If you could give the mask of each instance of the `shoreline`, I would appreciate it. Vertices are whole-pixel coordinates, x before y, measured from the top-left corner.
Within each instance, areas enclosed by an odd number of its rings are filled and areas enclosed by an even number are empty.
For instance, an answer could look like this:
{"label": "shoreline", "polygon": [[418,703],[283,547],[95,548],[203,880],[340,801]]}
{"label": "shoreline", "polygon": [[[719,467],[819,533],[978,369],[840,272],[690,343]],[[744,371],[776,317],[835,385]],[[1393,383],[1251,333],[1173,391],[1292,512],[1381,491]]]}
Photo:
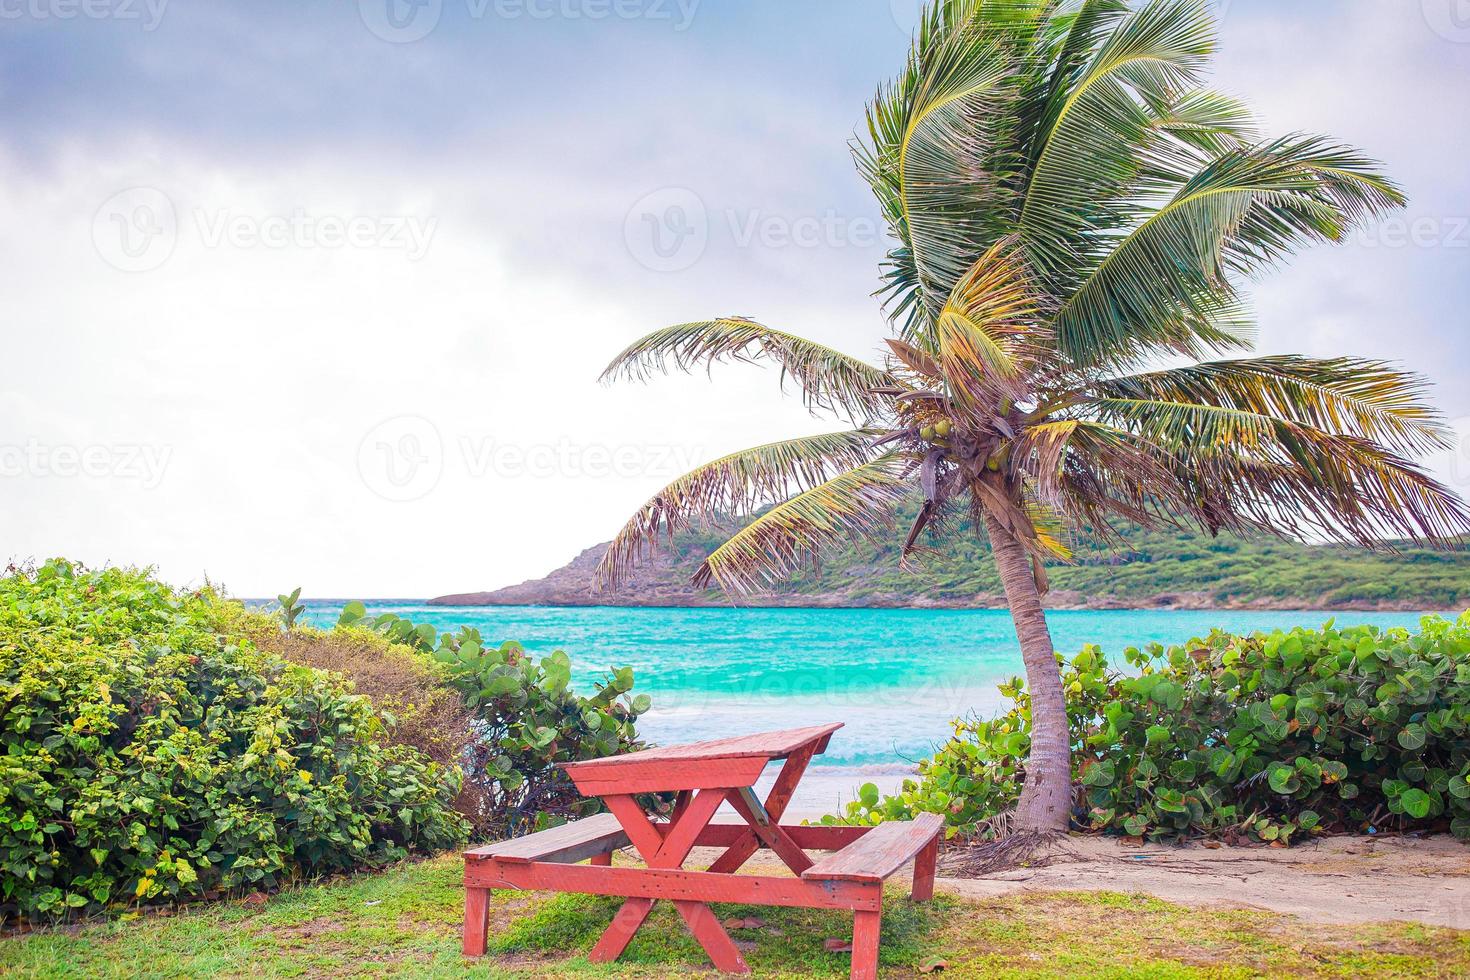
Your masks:
{"label": "shoreline", "polygon": [[[922,601],[822,602],[806,596],[781,597],[736,604],[726,601],[680,598],[614,602],[582,601],[528,602],[479,598],[481,594],[447,595],[425,600],[391,600],[395,603],[414,604],[437,608],[634,609],[682,609],[843,611],[875,609],[927,611],[1008,611],[1009,606],[986,597],[981,601],[926,600]],[[1165,612],[1271,612],[1325,614],[1360,612],[1409,613],[1427,611],[1424,601],[1358,601],[1322,606],[1304,598],[1230,601],[1203,600],[1192,594],[1160,595],[1144,601],[1104,598],[1043,600],[1047,611]],[[368,600],[374,603],[384,603],[388,600]]]}

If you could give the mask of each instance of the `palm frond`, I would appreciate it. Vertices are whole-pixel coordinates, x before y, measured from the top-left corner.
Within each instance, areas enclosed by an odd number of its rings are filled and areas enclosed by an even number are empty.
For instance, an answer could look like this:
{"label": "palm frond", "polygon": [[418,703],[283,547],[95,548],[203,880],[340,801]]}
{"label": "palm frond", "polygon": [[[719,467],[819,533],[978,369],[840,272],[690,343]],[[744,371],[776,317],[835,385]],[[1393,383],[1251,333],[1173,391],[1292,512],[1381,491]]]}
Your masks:
{"label": "palm frond", "polygon": [[[1023,508],[1034,533],[1033,553],[1041,559],[1069,562],[1073,559],[1073,552],[1067,541],[1069,534],[1065,515],[1050,501],[1028,495],[1023,503]],[[1044,584],[1044,571],[1039,582],[1039,586]]]}
{"label": "palm frond", "polygon": [[1004,165],[1000,158],[1013,142],[1006,134],[1014,115],[1005,111],[1015,97],[1013,75],[1053,5],[1049,0],[946,1],[931,5],[920,26],[905,70],[892,84],[882,87],[868,109],[868,141],[853,147],[858,165],[877,195],[899,247],[890,253],[886,281],[890,315],[907,323],[906,334],[934,320],[953,287],[981,251],[1005,233],[1005,218],[1012,195],[998,175]]}
{"label": "palm frond", "polygon": [[1402,195],[1361,156],[1315,137],[1298,137],[1229,151],[1200,170],[1166,203],[1117,242],[1060,306],[1055,323],[1059,347],[1077,364],[1095,364],[1129,358],[1150,347],[1177,347],[1181,324],[1212,322],[1211,306],[1234,298],[1232,276],[1249,275],[1276,261],[1304,242],[1340,239],[1355,222],[1402,203]]}
{"label": "palm frond", "polygon": [[689,372],[699,365],[707,368],[722,360],[751,363],[764,358],[779,365],[783,382],[789,376],[796,381],[809,408],[838,412],[854,420],[871,420],[888,410],[888,399],[874,394],[874,390],[894,386],[899,382],[888,372],[821,344],[741,318],[724,318],[677,325],[646,335],[619,354],[602,374],[604,383],[620,376],[642,381],[657,373],[668,373],[671,368]]}
{"label": "palm frond", "polygon": [[[1082,523],[1094,523],[1097,517],[1091,506],[1109,500],[1118,502],[1114,510],[1137,522],[1148,523],[1150,511],[1188,513],[1188,501],[1180,499],[1173,456],[1135,433],[1096,421],[1081,419],[1056,419],[1028,427],[1015,446],[1013,466],[1024,475],[1029,496]],[[1081,498],[1086,505],[1079,509],[1075,491],[1085,483],[1090,492]]]}
{"label": "palm frond", "polygon": [[598,566],[594,580],[599,588],[617,588],[647,551],[655,547],[660,534],[671,536],[699,522],[742,518],[767,505],[819,485],[837,474],[865,464],[876,455],[873,430],[857,430],[780,441],[733,453],[699,467],[664,487],[629,520],[607,549]]}
{"label": "palm frond", "polygon": [[1100,397],[1088,401],[1086,408],[1106,424],[1134,432],[1151,442],[1174,451],[1200,454],[1252,450],[1271,440],[1275,433],[1276,418],[1228,406],[1209,405],[1157,398]]}
{"label": "palm frond", "polygon": [[1352,358],[1314,359],[1295,356],[1272,356],[1205,363],[1101,381],[1094,388],[1103,395],[1126,398],[1156,399],[1238,409],[1379,442],[1389,448],[1409,455],[1447,447],[1447,437],[1439,413],[1424,401],[1427,380],[1379,361]]}
{"label": "palm frond", "polygon": [[[1080,452],[1067,452],[1062,462],[1062,469],[1056,478],[1055,501],[1058,509],[1077,525],[1088,527],[1103,540],[1115,545],[1124,541],[1116,520],[1147,527],[1170,526],[1182,527],[1196,523],[1191,517],[1193,510],[1188,506],[1174,506],[1163,501],[1178,494],[1182,482],[1164,466],[1165,477],[1157,481],[1145,480],[1134,459],[1111,460],[1107,456]],[[1149,460],[1147,468],[1151,470],[1156,462],[1144,447],[1139,454]]]}
{"label": "palm frond", "polygon": [[1137,209],[1132,221],[1121,223],[1120,228],[1134,226],[1149,216],[1161,200],[1171,198],[1179,188],[1216,159],[1261,142],[1256,123],[1250,108],[1237,99],[1209,89],[1199,89],[1180,93],[1170,93],[1173,101],[1148,107],[1155,117],[1150,136],[1142,150],[1142,162],[1135,191]]}
{"label": "palm frond", "polygon": [[1460,541],[1470,530],[1470,515],[1463,500],[1413,462],[1366,440],[1299,429],[1284,434],[1285,459],[1263,459],[1248,455],[1191,458],[1193,478],[1219,526],[1237,532],[1242,526],[1300,538],[1348,541],[1370,548],[1383,549],[1396,537],[1445,546]]}
{"label": "palm frond", "polygon": [[943,373],[937,361],[929,354],[909,343],[895,338],[890,338],[886,342],[895,357],[902,366],[916,375],[922,380],[928,382],[943,381]]}
{"label": "palm frond", "polygon": [[997,243],[981,256],[956,285],[935,324],[934,346],[939,368],[955,397],[963,403],[974,403],[978,395],[1000,392],[1017,393],[1017,384],[1032,355],[1032,346],[1038,338],[1040,299],[1032,289],[1029,274],[1020,259],[1014,238]]}
{"label": "palm frond", "polygon": [[1024,154],[1025,168],[1028,173],[1046,143],[1039,132],[1053,128],[1064,110],[1068,97],[1108,32],[1129,12],[1129,0],[1084,0],[1072,9],[1058,9],[1050,18],[1049,43],[1038,51],[1035,63],[1044,69],[1029,86],[1021,107],[1021,124],[1018,130],[1018,143],[1029,150]]}
{"label": "palm frond", "polygon": [[1178,95],[1171,104],[1156,107],[1155,129],[1196,150],[1213,155],[1218,155],[1238,149],[1241,145],[1255,142],[1256,126],[1254,115],[1246,104],[1235,98],[1209,89],[1198,89]]}
{"label": "palm frond", "polygon": [[1326,431],[1309,424],[1238,408],[1154,399],[1102,398],[1088,404],[1107,425],[1130,432],[1154,448],[1157,459],[1167,461],[1175,482],[1142,481],[1148,495],[1211,531],[1265,529],[1280,533],[1325,535],[1375,548],[1388,535],[1442,543],[1470,532],[1470,511],[1455,493],[1426,474],[1422,468],[1393,449],[1357,435]]}
{"label": "palm frond", "polygon": [[910,484],[903,478],[908,464],[901,454],[890,454],[837,476],[763,513],[708,556],[695,574],[694,583],[701,588],[716,583],[728,593],[747,593],[760,590],[797,572],[826,546],[841,538],[872,532],[887,523],[895,507],[910,493]]}
{"label": "palm frond", "polygon": [[1215,25],[1204,0],[1152,0],[1091,40],[1097,45],[1083,67],[1056,93],[1035,135],[1031,168],[1017,224],[1038,269],[1051,283],[1065,284],[1091,257],[1094,233],[1124,224],[1131,207],[1128,194],[1138,179],[1157,123],[1156,107],[1174,105],[1179,93],[1198,89],[1206,60],[1215,48]]}

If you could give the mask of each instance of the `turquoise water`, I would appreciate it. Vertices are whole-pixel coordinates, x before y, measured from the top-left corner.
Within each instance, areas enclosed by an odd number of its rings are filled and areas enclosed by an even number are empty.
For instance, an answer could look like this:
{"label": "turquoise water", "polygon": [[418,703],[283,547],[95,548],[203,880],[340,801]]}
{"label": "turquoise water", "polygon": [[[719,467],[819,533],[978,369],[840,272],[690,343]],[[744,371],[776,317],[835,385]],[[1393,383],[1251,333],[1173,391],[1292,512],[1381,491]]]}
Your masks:
{"label": "turquoise water", "polygon": [[[1008,612],[981,610],[641,609],[508,607],[448,608],[377,602],[371,612],[391,611],[445,630],[467,625],[478,627],[488,641],[516,640],[537,654],[563,648],[572,658],[576,680],[584,686],[615,665],[635,668],[638,691],[652,695],[655,705],[641,726],[649,739],[666,744],[835,721],[846,722],[823,761],[827,765],[883,772],[924,756],[948,734],[950,719],[971,713],[990,714],[1003,704],[995,685],[1023,670]],[[1322,625],[1331,615],[1319,612],[1185,612],[1151,611],[1058,611],[1048,615],[1058,649],[1069,652],[1093,642],[1115,657],[1128,647],[1152,642],[1179,643],[1221,627],[1240,632]],[[1416,626],[1420,613],[1339,613],[1338,625]],[[312,603],[306,616],[319,626],[335,623],[341,603]]]}

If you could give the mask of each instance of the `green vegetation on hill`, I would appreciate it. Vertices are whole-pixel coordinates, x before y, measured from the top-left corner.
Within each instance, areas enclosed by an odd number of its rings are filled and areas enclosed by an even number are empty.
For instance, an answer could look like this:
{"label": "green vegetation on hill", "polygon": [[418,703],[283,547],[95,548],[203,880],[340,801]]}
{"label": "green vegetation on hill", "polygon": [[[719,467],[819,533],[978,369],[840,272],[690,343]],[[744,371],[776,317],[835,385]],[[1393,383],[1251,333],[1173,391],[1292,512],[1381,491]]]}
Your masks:
{"label": "green vegetation on hill", "polygon": [[[1314,608],[1393,606],[1420,609],[1460,610],[1470,604],[1470,550],[1443,551],[1404,545],[1395,553],[1332,545],[1310,545],[1274,538],[1242,539],[1226,535],[1215,538],[1192,531],[1125,529],[1123,546],[1114,548],[1089,533],[1072,542],[1075,565],[1053,564],[1049,572],[1053,593],[1074,593],[1082,601],[1125,604],[1150,603],[1160,596],[1182,596],[1209,605],[1275,605]],[[917,598],[944,603],[967,603],[979,595],[1001,597],[1002,589],[987,541],[963,528],[963,532],[929,540],[930,553],[900,568],[900,535],[854,541],[790,582],[774,586],[775,595],[841,595],[857,605],[889,598]],[[686,588],[695,565],[727,536],[713,529],[682,535],[673,546],[678,561],[656,569],[657,584]],[[911,515],[904,511],[897,520],[900,528]]]}

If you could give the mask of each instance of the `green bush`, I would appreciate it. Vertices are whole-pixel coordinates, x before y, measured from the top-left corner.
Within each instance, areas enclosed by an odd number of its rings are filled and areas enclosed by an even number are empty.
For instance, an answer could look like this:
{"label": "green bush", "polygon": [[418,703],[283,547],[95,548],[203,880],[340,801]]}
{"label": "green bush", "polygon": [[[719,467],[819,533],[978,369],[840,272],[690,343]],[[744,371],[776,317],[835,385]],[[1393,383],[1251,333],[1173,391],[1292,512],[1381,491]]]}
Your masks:
{"label": "green bush", "polygon": [[[368,697],[383,720],[388,741],[415,749],[432,761],[451,768],[461,768],[472,745],[478,740],[473,736],[474,716],[458,691],[448,683],[447,672],[428,656],[365,629],[324,630],[300,625],[283,631],[277,619],[258,610],[240,608],[238,617],[239,629],[259,648],[293,663],[338,674],[350,682],[354,693]],[[482,809],[482,794],[472,779],[465,782],[454,808],[472,820]]]}
{"label": "green bush", "polygon": [[464,837],[464,822],[451,810],[460,775],[386,739],[383,724],[366,698],[355,696],[341,679],[287,663],[226,628],[238,611],[212,592],[177,593],[142,571],[87,571],[60,559],[0,580],[0,913],[34,918],[153,900],[179,900],[243,887],[266,888],[296,877],[394,860],[413,850],[431,851],[455,845]]}
{"label": "green bush", "polygon": [[[1469,613],[1454,622],[1427,616],[1418,633],[1367,627],[1292,631],[1241,637],[1219,632],[1181,647],[1126,651],[1127,673],[1115,671],[1095,646],[1062,663],[1074,745],[1077,785],[1074,824],[1080,828],[1156,838],[1208,835],[1286,842],[1302,833],[1391,829],[1446,829],[1470,839],[1470,619]],[[1029,701],[1019,679],[1001,688],[1015,706],[995,720],[957,722],[955,736],[893,797],[883,798],[869,785],[839,820],[877,822],[922,811],[944,813],[952,827],[964,831],[1015,804],[1030,739]]]}
{"label": "green bush", "polygon": [[559,767],[560,763],[605,757],[642,749],[636,728],[637,718],[652,705],[648,695],[632,695],[634,676],[631,667],[617,668],[586,697],[571,688],[571,660],[560,650],[537,661],[517,643],[486,644],[477,629],[440,633],[430,624],[416,624],[392,613],[371,617],[361,603],[349,603],[341,615],[337,630],[370,630],[431,657],[474,717],[469,749],[461,760],[476,808],[468,814],[481,834],[513,837],[564,819],[586,816],[600,809],[599,801],[582,797]]}

